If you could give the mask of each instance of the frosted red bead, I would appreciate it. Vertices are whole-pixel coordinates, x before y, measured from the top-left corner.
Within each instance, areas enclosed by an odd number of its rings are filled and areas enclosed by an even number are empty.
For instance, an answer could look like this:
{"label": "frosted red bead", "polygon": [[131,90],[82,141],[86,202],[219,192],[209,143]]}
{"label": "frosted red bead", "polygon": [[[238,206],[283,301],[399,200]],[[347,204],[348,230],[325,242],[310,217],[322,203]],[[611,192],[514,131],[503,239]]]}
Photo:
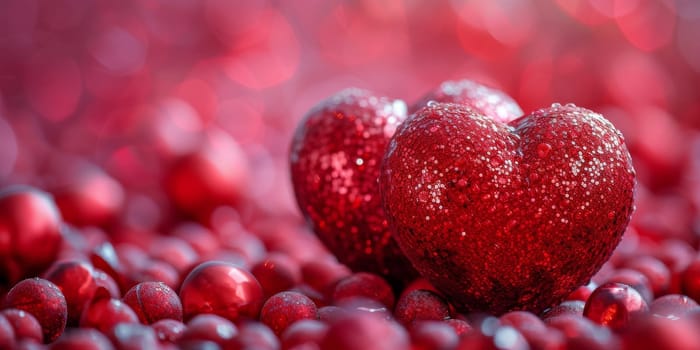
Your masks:
{"label": "frosted red bead", "polygon": [[276,335],[281,335],[283,331],[295,322],[306,319],[318,319],[318,313],[317,308],[313,301],[306,296],[300,293],[291,291],[285,291],[274,295],[265,301],[260,314],[260,321],[269,327]]}
{"label": "frosted red bead", "polygon": [[22,310],[34,316],[41,325],[42,329],[43,339],[45,343],[51,342],[57,339],[63,332],[66,326],[67,318],[67,305],[66,300],[58,287],[54,284],[47,280],[39,278],[33,278],[24,280],[18,283],[5,295],[4,302],[4,307]]}
{"label": "frosted red bead", "polygon": [[642,296],[633,288],[627,285],[619,283],[606,283],[597,288],[591,295],[586,303],[583,314],[587,318],[598,324],[608,327],[615,330],[620,329],[627,325],[632,318],[637,317],[649,311],[649,306]]}
{"label": "frosted red bead", "polygon": [[418,289],[410,292],[399,298],[394,309],[393,313],[396,320],[405,326],[410,326],[414,321],[429,320],[437,320],[441,321],[450,318],[450,312],[449,306],[445,300],[437,294],[431,291]]}
{"label": "frosted red bead", "polygon": [[0,281],[15,283],[24,278],[37,275],[50,266],[57,257],[63,241],[61,230],[62,221],[58,210],[51,196],[46,193],[30,187],[16,186],[0,190]]}
{"label": "frosted red bead", "polygon": [[162,282],[143,282],[134,286],[126,293],[122,299],[136,314],[141,322],[145,324],[151,324],[162,319],[172,319],[181,321],[183,318],[182,304],[176,292]]}
{"label": "frosted red bead", "polygon": [[216,261],[201,263],[189,273],[182,283],[179,294],[183,307],[183,315],[185,320],[189,320],[196,315],[206,313],[212,313],[235,322],[241,319],[257,319],[263,300],[263,289],[251,273],[233,264]]}

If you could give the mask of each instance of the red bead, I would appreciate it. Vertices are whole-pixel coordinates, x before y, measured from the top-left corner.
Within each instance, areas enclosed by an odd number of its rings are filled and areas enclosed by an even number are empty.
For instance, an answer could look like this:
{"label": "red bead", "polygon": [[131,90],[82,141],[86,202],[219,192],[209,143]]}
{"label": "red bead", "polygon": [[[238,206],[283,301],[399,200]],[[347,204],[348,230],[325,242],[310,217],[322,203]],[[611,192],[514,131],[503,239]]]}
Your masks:
{"label": "red bead", "polygon": [[626,325],[634,317],[648,312],[649,308],[643,297],[633,288],[627,285],[616,283],[606,283],[597,288],[590,296],[584,308],[584,316],[596,323],[603,325],[615,330],[620,329]]}
{"label": "red bead", "polygon": [[415,290],[403,296],[399,299],[394,310],[394,318],[405,326],[410,326],[414,321],[427,320],[436,320],[440,321],[450,318],[450,312],[449,306],[445,300],[437,294],[431,291],[425,290]]}
{"label": "red bead", "polygon": [[410,329],[411,349],[416,350],[450,349],[455,348],[459,341],[459,339],[453,327],[443,322],[437,321],[416,321]]}
{"label": "red bead", "polygon": [[301,272],[297,263],[283,254],[269,254],[266,259],[256,264],[252,267],[251,272],[261,284],[266,298],[277,293],[291,289],[301,281]]}
{"label": "red bead", "polygon": [[302,278],[304,282],[319,292],[326,294],[332,294],[332,288],[342,279],[350,275],[351,271],[344,265],[340,264],[336,261],[321,260],[323,261],[311,261],[306,263],[301,266]]}
{"label": "red bead", "polygon": [[197,314],[212,313],[233,321],[248,318],[257,319],[263,300],[263,292],[261,286],[252,274],[235,265],[222,262],[213,261],[203,263],[192,270],[182,283],[180,291],[180,297],[183,307],[184,319],[188,320]]}
{"label": "red bead", "polygon": [[176,342],[185,330],[186,326],[180,321],[169,319],[161,319],[161,320],[154,322],[151,326],[155,332],[156,336],[161,342],[172,343]]}
{"label": "red bead", "polygon": [[627,269],[618,269],[606,279],[605,283],[618,283],[627,285],[633,288],[642,296],[648,304],[652,301],[654,296],[649,281],[645,275],[635,270]]}
{"label": "red bead", "polygon": [[34,316],[41,325],[43,334],[43,341],[46,343],[51,342],[58,338],[63,332],[65,328],[67,320],[67,305],[66,300],[58,287],[49,281],[38,278],[24,280],[16,284],[7,294],[4,299],[4,304],[5,308],[13,308],[22,310]]}
{"label": "red bead", "polygon": [[404,328],[394,322],[366,313],[351,313],[331,324],[324,338],[321,342],[321,349],[351,350],[362,349],[370,350],[389,349],[409,349],[410,339]]}
{"label": "red bead", "polygon": [[306,115],[297,128],[291,147],[290,162],[292,182],[299,207],[317,235],[338,259],[355,271],[366,271],[376,273],[398,281],[408,281],[415,275],[411,266],[406,260],[392,237],[384,214],[377,181],[383,156],[390,138],[396,128],[406,117],[406,106],[403,101],[374,96],[370,92],[357,89],[347,89],[323,101]]}
{"label": "red bead", "polygon": [[291,349],[296,347],[313,346],[318,347],[320,343],[327,331],[329,326],[321,321],[305,319],[295,322],[285,329],[280,338],[281,344],[283,349]]}
{"label": "red bead", "polygon": [[250,322],[241,325],[239,335],[227,344],[226,347],[233,350],[257,349],[262,350],[279,350],[280,344],[278,339],[269,327],[259,322]]}
{"label": "red bead", "polygon": [[5,317],[0,315],[0,348],[7,349],[11,349],[15,347],[16,338],[13,326]]}
{"label": "red bead", "polygon": [[178,344],[186,343],[196,340],[204,340],[214,342],[222,346],[238,335],[238,328],[230,321],[222,317],[212,314],[201,314],[194,317],[187,323],[186,328],[178,338]]}
{"label": "red bead", "polygon": [[300,320],[307,319],[317,319],[318,315],[317,308],[313,301],[301,293],[290,291],[286,291],[274,295],[265,302],[261,310],[260,317],[260,321],[268,326],[276,335],[281,335],[284,330],[292,324]]}
{"label": "red bead", "polygon": [[0,314],[12,325],[16,339],[19,340],[26,339],[30,339],[40,343],[43,341],[43,336],[42,327],[38,320],[31,314],[22,310],[16,309],[4,309]]}
{"label": "red bead", "polygon": [[345,311],[331,317],[338,318],[350,313],[361,312],[370,314],[387,319],[392,319],[392,311],[382,303],[374,299],[363,297],[348,297],[350,298],[345,298],[336,302],[335,305],[343,309]]}
{"label": "red bead", "polygon": [[76,326],[86,305],[93,297],[98,287],[98,284],[95,278],[95,272],[89,263],[78,261],[65,261],[54,264],[46,274],[45,278],[55,284],[62,292],[66,299],[68,309],[68,319],[67,324],[70,326]]}
{"label": "red bead", "polygon": [[339,281],[334,289],[333,295],[333,299],[336,303],[342,299],[358,297],[364,297],[378,301],[390,309],[394,307],[394,295],[391,286],[381,277],[377,275],[369,273],[360,272],[351,275]]}
{"label": "red bead", "polygon": [[456,349],[461,350],[477,349],[480,350],[492,349],[507,350],[522,350],[529,349],[527,342],[521,333],[514,328],[509,326],[504,326],[494,330],[493,334],[486,334],[479,332],[474,332],[468,333],[461,337]]}
{"label": "red bead", "polygon": [[650,314],[655,317],[666,318],[672,320],[676,320],[683,317],[689,313],[700,310],[700,307],[697,302],[685,295],[669,294],[655,299],[650,305]]}
{"label": "red bead", "polygon": [[213,210],[219,206],[225,205],[234,206],[238,204],[245,192],[248,180],[248,165],[244,154],[237,143],[230,136],[216,133],[208,144],[197,150],[177,158],[167,171],[164,181],[167,194],[174,205],[184,213],[205,222]]}
{"label": "red bead", "polygon": [[132,280],[143,282],[161,282],[171,288],[176,288],[180,282],[180,275],[176,269],[171,265],[165,262],[158,260],[151,260],[146,262],[143,267],[130,276]]}
{"label": "red bead", "polygon": [[135,312],[129,306],[118,299],[114,299],[109,296],[107,291],[98,289],[97,294],[93,300],[87,305],[82,315],[79,323],[82,328],[95,328],[106,334],[112,331],[115,326],[120,323],[138,323],[139,319]]}
{"label": "red bead", "polygon": [[598,331],[603,328],[598,326],[589,319],[588,318],[575,315],[566,314],[546,319],[545,322],[549,327],[561,331],[567,339],[576,338],[594,337]]}
{"label": "red bead", "polygon": [[658,349],[671,350],[688,350],[700,348],[700,335],[697,331],[698,324],[691,322],[693,321],[683,319],[677,320],[672,320],[651,316],[653,317],[645,317],[630,324],[623,334],[623,349],[636,350],[654,350]]}
{"label": "red bead", "polygon": [[140,321],[145,324],[151,324],[162,319],[172,319],[182,321],[183,314],[182,307],[179,297],[175,291],[163,283],[159,282],[142,282],[131,288],[122,298],[123,302],[130,306],[137,315]]}
{"label": "red bead", "polygon": [[651,256],[636,256],[625,261],[623,265],[624,267],[638,271],[646,276],[649,282],[653,294],[657,296],[665,294],[670,284],[671,277],[671,273],[668,267],[658,259]]}
{"label": "red bead", "polygon": [[152,244],[148,255],[152,258],[163,261],[171,265],[180,273],[188,271],[197,263],[199,257],[194,249],[185,241],[181,239],[173,237],[165,237],[156,239]]}
{"label": "red bead", "polygon": [[499,317],[500,324],[504,326],[510,326],[520,331],[524,329],[542,329],[546,328],[545,324],[540,318],[533,314],[529,312],[523,311],[511,311]]}
{"label": "red bead", "polygon": [[114,347],[109,339],[104,334],[97,330],[88,328],[74,328],[69,330],[65,333],[51,345],[51,350],[112,350]]}
{"label": "red bead", "polygon": [[63,239],[61,233],[61,217],[53,200],[47,193],[28,187],[11,187],[0,191],[0,281],[15,283],[23,278],[37,275],[52,264],[58,255]]}
{"label": "red bead", "polygon": [[108,335],[117,349],[156,349],[159,343],[155,333],[151,327],[138,323],[120,323],[114,326]]}
{"label": "red bead", "polygon": [[501,123],[505,124],[523,115],[523,112],[516,102],[509,96],[503,92],[486,86],[470,80],[462,80],[458,81],[445,81],[436,89],[431,92],[411,107],[411,113],[415,112],[426,105],[431,101],[439,102],[460,104],[470,108],[481,114]]}
{"label": "red bead", "polygon": [[688,296],[693,299],[697,302],[700,301],[700,258],[695,258],[683,271],[681,277],[681,283],[682,293]]}
{"label": "red bead", "polygon": [[589,110],[569,105],[541,109],[505,125],[479,115],[465,107],[452,104],[432,103],[418,111],[401,125],[392,139],[384,160],[380,182],[385,208],[400,246],[414,266],[460,310],[480,311],[498,314],[513,310],[527,310],[537,313],[558,303],[576,288],[589,280],[608,258],[624,233],[632,212],[635,175],[630,156],[620,133],[600,115]]}
{"label": "red bead", "polygon": [[124,204],[125,195],[121,184],[101,170],[92,165],[78,164],[72,164],[77,170],[72,167],[67,174],[58,175],[68,179],[63,183],[54,184],[52,192],[57,205],[65,221],[80,227],[89,226],[103,226],[114,222]]}

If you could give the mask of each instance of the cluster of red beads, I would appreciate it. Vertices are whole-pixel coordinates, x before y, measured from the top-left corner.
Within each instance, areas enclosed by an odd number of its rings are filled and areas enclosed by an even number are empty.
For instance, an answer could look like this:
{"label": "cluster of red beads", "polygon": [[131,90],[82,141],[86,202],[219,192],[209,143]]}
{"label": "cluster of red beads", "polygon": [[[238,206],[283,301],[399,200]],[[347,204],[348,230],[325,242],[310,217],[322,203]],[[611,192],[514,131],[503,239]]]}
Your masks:
{"label": "cluster of red beads", "polygon": [[[166,1],[3,0],[0,13],[0,349],[668,349],[700,349],[700,227],[700,98],[699,6],[695,1],[496,0],[478,1],[331,1],[326,2],[191,0]],[[458,311],[445,296],[422,278],[412,281],[414,270],[404,261],[384,261],[396,252],[378,205],[366,207],[359,219],[371,214],[375,229],[357,242],[337,242],[341,253],[324,246],[299,213],[289,179],[289,143],[298,121],[317,101],[347,86],[370,87],[390,98],[373,101],[394,125],[425,103],[402,106],[395,97],[414,101],[445,79],[466,76],[498,86],[515,98],[485,87],[473,95],[469,107],[507,121],[553,101],[571,102],[601,112],[623,131],[638,173],[636,212],[621,244],[600,271],[559,304],[538,314],[516,310],[499,316]],[[365,152],[348,163],[369,173],[387,140],[375,140],[371,148],[352,140],[352,152]],[[466,84],[452,82],[425,98],[454,102]],[[356,201],[318,200],[325,207],[378,204],[375,192]],[[400,278],[388,278],[387,271],[406,271]],[[342,229],[362,227],[350,220]],[[374,124],[363,131],[386,131]],[[362,188],[375,191],[374,181]]]}

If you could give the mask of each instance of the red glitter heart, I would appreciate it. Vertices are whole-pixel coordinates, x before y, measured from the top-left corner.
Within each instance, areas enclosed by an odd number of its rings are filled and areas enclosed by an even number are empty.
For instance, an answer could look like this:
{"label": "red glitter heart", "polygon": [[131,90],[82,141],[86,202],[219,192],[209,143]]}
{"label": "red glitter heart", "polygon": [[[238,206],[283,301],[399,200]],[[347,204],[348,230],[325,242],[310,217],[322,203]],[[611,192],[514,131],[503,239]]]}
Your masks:
{"label": "red glitter heart", "polygon": [[477,114],[466,107],[454,104],[430,103],[402,124],[392,139],[382,167],[381,187],[384,204],[398,243],[416,269],[463,310],[488,312],[498,314],[519,309],[539,312],[557,303],[578,286],[586,283],[608,258],[620,240],[632,214],[635,173],[622,135],[599,114],[571,105],[554,105],[513,121],[507,125]]}
{"label": "red glitter heart", "polygon": [[290,163],[292,182],[299,207],[317,235],[335,256],[354,270],[374,272],[385,276],[394,281],[410,281],[416,274],[392,237],[383,209],[378,187],[378,180],[381,162],[390,139],[398,126],[406,117],[406,105],[403,101],[375,96],[368,91],[357,89],[346,89],[324,101],[308,113],[297,129],[291,148]]}

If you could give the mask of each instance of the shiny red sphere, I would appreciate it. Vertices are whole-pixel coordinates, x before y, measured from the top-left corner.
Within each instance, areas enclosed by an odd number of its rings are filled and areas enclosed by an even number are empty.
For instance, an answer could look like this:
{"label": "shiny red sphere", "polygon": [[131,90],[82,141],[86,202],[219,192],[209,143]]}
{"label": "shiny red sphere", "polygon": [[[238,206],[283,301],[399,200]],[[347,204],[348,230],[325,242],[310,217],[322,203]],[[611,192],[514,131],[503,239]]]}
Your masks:
{"label": "shiny red sphere", "polygon": [[115,349],[111,341],[106,335],[96,329],[86,328],[74,328],[69,330],[53,343],[52,342],[50,350],[110,350]]}
{"label": "shiny red sphere", "polygon": [[63,240],[61,229],[62,222],[60,214],[51,196],[34,188],[17,186],[4,189],[0,191],[0,281],[15,283],[23,278],[37,275],[50,266],[58,256]]}
{"label": "shiny red sphere", "polygon": [[213,314],[201,314],[192,318],[186,325],[186,327],[177,340],[180,345],[195,341],[210,341],[222,346],[238,335],[238,328],[229,320]]}
{"label": "shiny red sphere", "polygon": [[352,350],[361,349],[369,350],[392,349],[407,349],[410,345],[410,339],[405,329],[395,322],[368,313],[356,312],[350,314],[332,323],[327,332],[320,345],[320,349]]}
{"label": "shiny red sphere", "polygon": [[182,305],[177,293],[165,284],[161,282],[142,282],[131,288],[123,297],[122,301],[131,307],[143,324],[151,324],[162,319],[172,319],[182,321],[183,317]]}
{"label": "shiny red sphere", "polygon": [[591,295],[586,303],[583,314],[587,318],[598,324],[606,326],[612,329],[620,329],[627,325],[632,318],[639,316],[649,311],[649,306],[640,293],[630,286],[619,283],[606,283],[597,288]]}
{"label": "shiny red sphere", "polygon": [[181,286],[179,295],[183,306],[184,319],[188,320],[198,314],[211,313],[218,315],[234,322],[240,319],[257,319],[263,300],[263,290],[259,283],[251,273],[233,264],[216,261],[209,261],[201,264],[194,268],[184,280]]}
{"label": "shiny red sphere", "polygon": [[395,297],[392,288],[385,279],[375,274],[363,272],[359,272],[344,278],[337,283],[334,289],[332,298],[335,304],[345,299],[355,298],[359,297],[371,299],[380,303],[392,310],[395,302]]}
{"label": "shiny red sphere", "polygon": [[98,294],[86,307],[81,317],[79,324],[81,328],[94,328],[105,334],[112,332],[115,326],[121,323],[138,323],[139,319],[135,312],[125,303],[117,299],[111,298],[105,290],[98,290]]}
{"label": "shiny red sphere", "polygon": [[43,336],[43,342],[48,343],[54,341],[62,334],[66,326],[67,318],[67,305],[65,297],[56,285],[47,280],[39,278],[33,278],[24,280],[18,283],[5,295],[4,302],[4,308],[13,308],[24,311],[34,316],[41,325]]}
{"label": "shiny red sphere", "polygon": [[98,283],[95,277],[95,272],[92,266],[86,262],[78,261],[62,261],[53,265],[45,275],[45,278],[55,284],[62,292],[66,299],[68,310],[68,325],[73,326],[77,325],[85,307],[93,297],[98,287]]}
{"label": "shiny red sphere", "polygon": [[392,139],[383,163],[380,187],[387,213],[399,244],[415,267],[461,311],[480,311],[499,314],[514,310],[526,310],[538,313],[558,303],[576,288],[589,280],[608,258],[622,237],[633,210],[635,175],[630,156],[620,132],[601,115],[580,107],[556,104],[515,120],[506,126],[461,105],[440,103],[432,103],[418,111],[401,125]]}
{"label": "shiny red sphere", "polygon": [[325,335],[329,326],[325,323],[316,320],[305,319],[296,322],[287,327],[280,337],[281,344],[283,349],[291,349],[297,347],[310,346],[308,347],[318,346]]}
{"label": "shiny red sphere", "polygon": [[251,272],[260,283],[264,291],[266,298],[283,291],[289,290],[301,282],[301,271],[298,263],[287,256],[282,254],[269,254],[266,259],[256,264],[251,268]]}

